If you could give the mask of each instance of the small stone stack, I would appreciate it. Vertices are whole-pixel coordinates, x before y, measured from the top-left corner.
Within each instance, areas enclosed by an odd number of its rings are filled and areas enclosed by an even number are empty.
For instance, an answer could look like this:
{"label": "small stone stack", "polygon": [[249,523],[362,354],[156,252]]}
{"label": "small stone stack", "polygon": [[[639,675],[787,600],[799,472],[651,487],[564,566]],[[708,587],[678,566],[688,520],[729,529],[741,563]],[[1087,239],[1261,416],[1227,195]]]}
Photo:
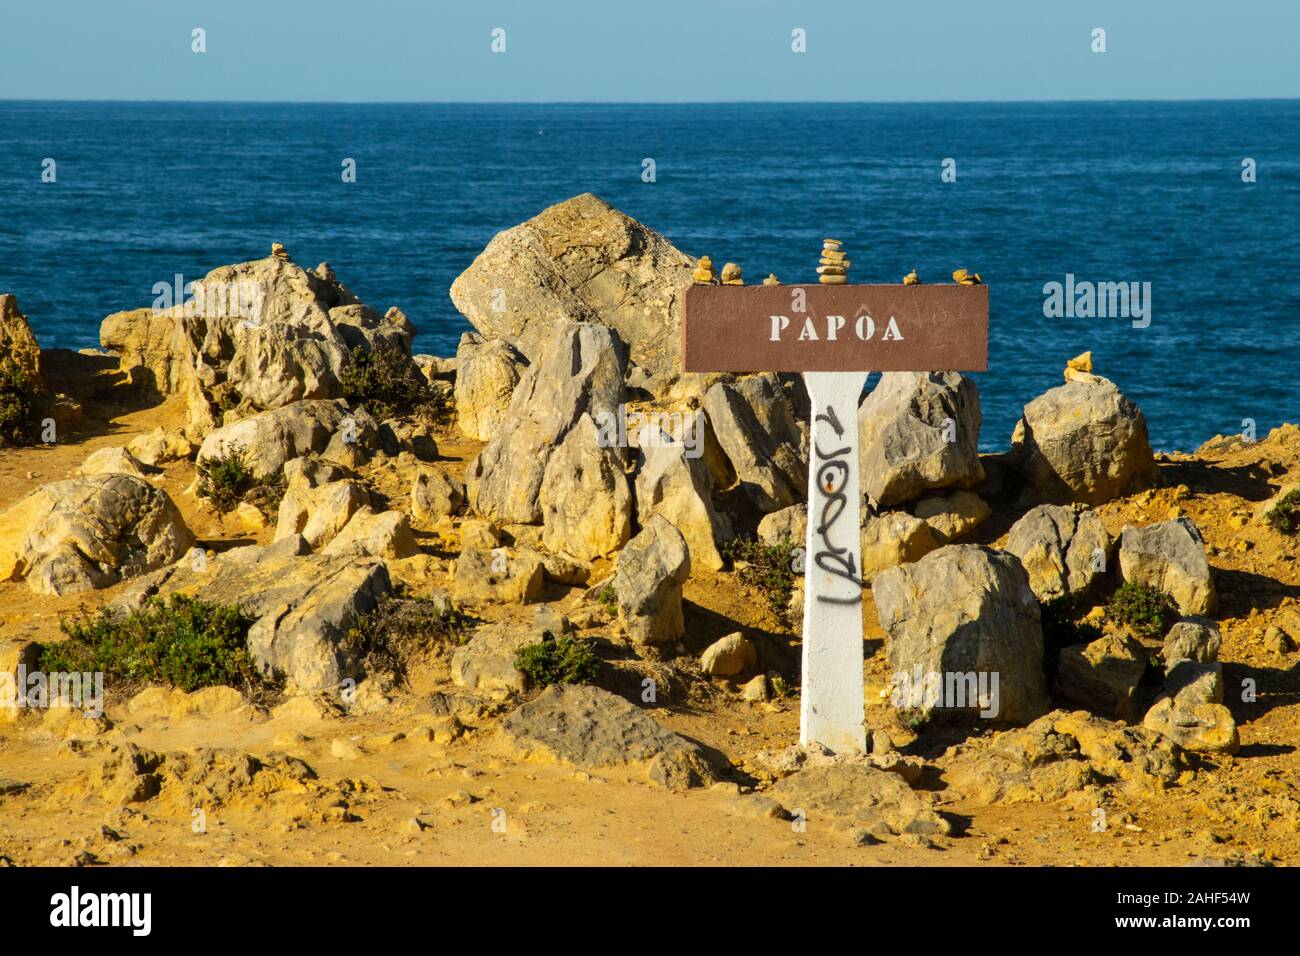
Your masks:
{"label": "small stone stack", "polygon": [[715,277],[713,271],[711,258],[706,255],[700,257],[692,274],[692,278],[695,283],[711,284],[715,284]]}
{"label": "small stone stack", "polygon": [[767,286],[772,286],[779,285],[780,281],[774,273],[770,273],[768,277],[763,280],[763,284]]}
{"label": "small stone stack", "polygon": [[851,264],[842,250],[842,244],[837,240],[828,238],[823,240],[823,248],[819,266],[817,270],[820,284],[847,284],[847,272]]}
{"label": "small stone stack", "polygon": [[903,285],[916,285],[921,284],[917,271],[914,269],[903,278]]}
{"label": "small stone stack", "polygon": [[961,285],[977,285],[982,283],[981,276],[977,273],[971,273],[964,267],[953,272],[952,276],[955,282]]}
{"label": "small stone stack", "polygon": [[721,283],[724,285],[744,285],[741,267],[737,263],[729,262],[724,265],[721,274]]}

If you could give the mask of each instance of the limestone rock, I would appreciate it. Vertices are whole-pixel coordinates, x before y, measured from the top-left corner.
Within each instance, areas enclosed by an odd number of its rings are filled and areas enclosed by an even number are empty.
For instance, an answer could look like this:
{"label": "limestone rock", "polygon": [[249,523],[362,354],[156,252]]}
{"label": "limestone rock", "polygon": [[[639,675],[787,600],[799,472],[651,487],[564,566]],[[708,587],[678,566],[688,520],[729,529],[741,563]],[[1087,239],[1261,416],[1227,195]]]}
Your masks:
{"label": "limestone rock", "polygon": [[617,551],[631,538],[632,497],[620,450],[605,445],[591,417],[584,413],[551,455],[545,469],[538,496],[543,526],[543,544],[550,551],[567,553],[581,560],[591,560]]}
{"label": "limestone rock", "polygon": [[493,603],[530,603],[540,599],[543,586],[543,561],[538,553],[525,549],[517,549],[512,553],[503,548],[487,551],[468,548],[462,551],[457,561],[452,588],[452,598],[458,603],[474,605]]}
{"label": "limestone rock", "polygon": [[375,512],[367,506],[363,506],[329,542],[322,550],[323,554],[329,555],[376,558],[398,560],[411,557],[421,552],[410,527],[406,515],[396,511]]}
{"label": "limestone rock", "polygon": [[1098,504],[1115,498],[1133,486],[1150,481],[1156,472],[1145,419],[1139,409],[1110,381],[1097,376],[1095,381],[1075,380],[1052,389],[1027,404],[1012,441],[1025,455],[1024,474],[1046,499]]}
{"label": "limestone rock", "polygon": [[573,319],[607,325],[630,347],[633,360],[651,372],[675,371],[680,353],[680,292],[691,280],[692,262],[659,234],[624,215],[589,192],[550,207],[523,224],[497,234],[469,268],[452,283],[451,297],[458,310],[487,338],[505,339],[531,359],[540,354],[555,328]]}
{"label": "limestone rock", "polygon": [[194,545],[194,537],[167,493],[138,478],[127,474],[102,474],[42,485],[0,513],[0,580],[26,579],[29,587],[38,593],[61,595],[110,586],[121,580],[151,571],[179,558]]}
{"label": "limestone rock", "polygon": [[1191,617],[1176,622],[1165,636],[1162,651],[1163,658],[1168,663],[1183,659],[1196,662],[1209,663],[1217,660],[1217,656],[1222,640],[1218,624],[1209,618],[1201,617]]}
{"label": "limestone rock", "polygon": [[765,515],[760,521],[757,528],[758,539],[767,544],[777,544],[784,539],[796,546],[802,547],[806,541],[807,531],[807,505],[801,503]]}
{"label": "limestone rock", "polygon": [[516,655],[523,647],[550,639],[558,639],[564,631],[563,620],[548,605],[538,605],[525,612],[519,612],[499,621],[478,627],[468,642],[452,653],[451,674],[454,684],[469,690],[496,695],[524,692],[527,683],[525,675],[515,668]]}
{"label": "limestone rock", "polygon": [[79,475],[88,476],[118,474],[128,474],[142,479],[146,477],[142,463],[133,456],[124,446],[110,446],[96,451],[88,456],[78,470]]}
{"label": "limestone rock", "polygon": [[1056,505],[1040,505],[1030,510],[1011,527],[1005,549],[1018,556],[1028,572],[1031,587],[1041,600],[1049,600],[1063,595],[1084,592],[1103,575],[1109,564],[1112,542],[1099,515],[1090,510],[1077,511]]}
{"label": "limestone rock", "polygon": [[1191,700],[1179,700],[1166,696],[1157,701],[1147,713],[1143,721],[1145,728],[1161,733],[1183,749],[1191,752],[1232,754],[1241,746],[1237,728],[1230,711],[1220,703],[1197,703]]}
{"label": "limestone rock", "polygon": [[447,516],[459,514],[463,510],[465,502],[465,488],[463,484],[437,467],[429,466],[418,470],[413,480],[410,496],[412,517],[422,521],[434,521]]}
{"label": "limestone rock", "polygon": [[1176,706],[1183,707],[1189,704],[1223,703],[1223,678],[1222,665],[1216,661],[1208,663],[1185,659],[1173,659],[1166,666],[1164,688],[1167,694],[1175,699]]}
{"label": "limestone rock", "polygon": [[476,333],[468,332],[462,335],[457,352],[457,372],[454,393],[458,428],[466,436],[479,441],[489,441],[496,436],[505,420],[514,390],[521,378],[527,362],[512,345],[502,339],[486,339]]}
{"label": "limestone rock", "polygon": [[550,456],[585,412],[598,424],[617,414],[622,395],[626,350],[607,328],[597,324],[569,322],[557,324],[536,361],[528,368],[514,392],[507,419],[495,437],[480,452],[467,469],[467,495],[471,507],[480,514],[499,521],[532,524],[541,522],[540,489]]}
{"label": "limestone rock", "polygon": [[682,606],[682,587],[690,573],[691,561],[686,542],[681,532],[661,516],[655,514],[619,554],[612,583],[620,624],[633,643],[647,645],[671,643],[681,637],[685,630]]}
{"label": "limestone rock", "polygon": [[716,571],[724,566],[721,547],[733,537],[729,520],[714,508],[712,500],[712,482],[703,458],[691,457],[683,444],[662,442],[642,445],[643,462],[635,480],[638,522],[644,527],[653,514],[661,515],[676,527],[686,539],[692,561]]}
{"label": "limestone rock", "polygon": [[[895,675],[942,675],[945,686],[953,674],[984,674],[991,690],[993,675],[998,675],[993,702],[997,720],[1023,724],[1047,711],[1050,707],[1042,664],[1044,652],[1038,602],[1028,584],[1028,577],[1015,555],[972,545],[948,545],[918,561],[880,572],[871,583],[881,626],[887,634],[887,657]],[[943,699],[920,707],[924,712],[980,711],[980,702],[948,700],[946,692]]]}
{"label": "limestone rock", "polygon": [[273,476],[281,471],[288,460],[311,452],[322,453],[350,413],[341,402],[325,401],[303,401],[277,408],[211,431],[201,444],[198,456],[199,462],[240,451],[244,452],[254,476],[258,478]]}
{"label": "limestone rock", "polygon": [[44,391],[44,386],[40,349],[26,318],[20,310],[15,295],[0,293],[0,361],[6,361],[30,379],[33,387],[38,392]]}
{"label": "limestone rock", "polygon": [[809,821],[828,820],[839,828],[864,831],[875,839],[906,834],[945,835],[951,833],[951,824],[911,789],[899,775],[875,768],[865,762],[845,761],[808,765],[781,780],[772,787],[769,794],[791,812],[802,811]]}
{"label": "limestone rock", "polygon": [[808,464],[804,449],[807,439],[807,426],[796,418],[794,407],[774,372],[744,377],[734,382],[718,382],[707,391],[703,404],[710,426],[738,478],[741,488],[760,511],[771,512],[796,504],[806,497]]}
{"label": "limestone rock", "polygon": [[214,604],[239,606],[254,622],[248,634],[248,651],[261,672],[284,675],[295,693],[337,692],[342,678],[363,676],[355,651],[345,640],[350,628],[392,590],[390,578],[382,560],[308,553],[305,541],[295,537],[266,547],[241,547],[208,559],[205,567],[196,570],[189,561],[181,561],[144,578],[118,600],[121,607],[137,606],[147,595],[183,593]]}
{"label": "limestone rock", "polygon": [[928,523],[923,519],[901,512],[887,512],[875,515],[864,510],[861,538],[862,579],[869,580],[883,570],[919,560],[940,546]]}
{"label": "limestone rock", "polygon": [[717,777],[701,748],[659,725],[652,717],[624,699],[599,688],[582,685],[553,685],[509,715],[502,723],[502,735],[527,757],[546,757],[590,770],[635,765],[643,766],[650,780],[673,791],[711,784]]}
{"label": "limestone rock", "polygon": [[1119,550],[1120,571],[1124,581],[1146,584],[1170,593],[1184,615],[1209,615],[1217,609],[1217,595],[1206,554],[1204,540],[1198,528],[1190,518],[1183,517],[1139,528],[1125,527],[1121,534]]}
{"label": "limestone rock", "polygon": [[301,535],[311,549],[315,550],[325,546],[342,531],[356,513],[371,504],[369,492],[357,481],[339,480],[311,488],[291,488],[284,494],[278,511],[275,541],[290,539]]}
{"label": "limestone rock", "polygon": [[705,650],[700,659],[701,669],[710,676],[723,677],[732,677],[757,666],[758,661],[756,649],[739,631],[725,636],[712,644]]}
{"label": "limestone rock", "polygon": [[148,466],[158,466],[168,462],[182,460],[188,458],[193,450],[190,442],[178,432],[159,426],[151,432],[134,437],[126,446],[127,450],[141,463]]}
{"label": "limestone rock", "polygon": [[1146,651],[1139,642],[1126,634],[1112,634],[1100,638],[1086,645],[1064,647],[1060,652],[1055,689],[1065,698],[1103,716],[1132,720],[1136,715],[1135,704],[1138,687],[1147,667]]}
{"label": "limestone rock", "polygon": [[937,542],[942,545],[960,539],[984,521],[991,513],[990,507],[977,495],[969,491],[959,490],[947,496],[926,498],[918,502],[914,510],[915,516],[924,519],[931,529]]}
{"label": "limestone rock", "polygon": [[886,372],[859,408],[860,478],[864,491],[876,506],[887,506],[914,500],[928,491],[955,486],[970,487],[985,477],[978,453],[978,437],[982,418],[978,390],[974,381],[955,372]]}

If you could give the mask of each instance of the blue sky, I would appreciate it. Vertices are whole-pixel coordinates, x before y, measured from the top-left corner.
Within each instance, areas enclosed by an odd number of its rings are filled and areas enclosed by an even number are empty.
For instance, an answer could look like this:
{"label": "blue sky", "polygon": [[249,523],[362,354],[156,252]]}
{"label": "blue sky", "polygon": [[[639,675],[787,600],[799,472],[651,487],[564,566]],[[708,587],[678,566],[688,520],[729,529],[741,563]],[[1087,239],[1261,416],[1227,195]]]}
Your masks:
{"label": "blue sky", "polygon": [[[1300,0],[816,0],[511,0],[218,0],[0,0],[0,98],[327,101],[621,101],[845,100],[864,101],[1235,98],[1300,96]],[[206,30],[207,53],[191,53],[191,30]],[[791,30],[806,30],[807,53],[791,52]],[[491,31],[506,30],[506,53],[491,53]],[[1092,30],[1106,29],[1106,53],[1091,52]]]}

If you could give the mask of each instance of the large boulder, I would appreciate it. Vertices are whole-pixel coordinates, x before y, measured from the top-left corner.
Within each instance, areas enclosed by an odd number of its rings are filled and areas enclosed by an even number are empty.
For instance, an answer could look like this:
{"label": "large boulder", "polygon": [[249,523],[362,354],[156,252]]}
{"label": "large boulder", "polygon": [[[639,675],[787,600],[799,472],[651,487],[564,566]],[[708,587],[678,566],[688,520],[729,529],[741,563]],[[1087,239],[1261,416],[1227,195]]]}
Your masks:
{"label": "large boulder", "polygon": [[11,294],[0,294],[0,360],[11,366],[29,379],[34,390],[39,391],[43,389],[42,370],[40,348],[24,314],[20,311],[16,297]]}
{"label": "large boulder", "polygon": [[642,645],[659,645],[673,642],[685,633],[682,601],[682,588],[690,573],[691,559],[686,541],[680,531],[661,515],[654,515],[619,554],[612,583],[620,625],[634,643]]}
{"label": "large boulder", "polygon": [[712,501],[712,481],[703,458],[691,456],[687,447],[681,443],[664,442],[642,442],[641,452],[644,459],[635,481],[638,522],[644,526],[654,514],[662,515],[682,533],[688,545],[692,561],[718,571],[724,564],[721,549],[732,537],[732,530],[727,517],[715,510]]}
{"label": "large boulder", "polygon": [[969,487],[985,477],[978,453],[981,410],[978,389],[974,381],[955,372],[886,372],[858,409],[861,487],[877,507],[909,502],[931,490],[955,486]]}
{"label": "large boulder", "polygon": [[526,548],[519,548],[512,552],[504,548],[496,548],[489,551],[469,547],[463,548],[455,564],[451,596],[457,604],[482,605],[495,603],[514,604],[525,604],[540,600],[544,584],[544,561],[538,553]]}
{"label": "large boulder", "polygon": [[[948,545],[915,562],[880,572],[871,584],[881,626],[887,634],[887,656],[896,679],[916,691],[918,681],[939,681],[943,693],[907,700],[924,713],[983,712],[1002,722],[1025,723],[1046,712],[1050,706],[1043,667],[1044,649],[1038,602],[1029,584],[1027,575],[1016,556],[975,545]],[[948,688],[972,687],[971,676],[977,688],[982,679],[992,698],[992,707],[970,700],[974,695],[967,692],[964,706]]]}
{"label": "large boulder", "polygon": [[452,283],[450,294],[458,309],[484,337],[507,340],[532,361],[544,350],[556,327],[575,319],[608,325],[630,346],[634,362],[652,372],[674,372],[680,359],[680,292],[691,280],[692,261],[660,236],[588,192],[550,207],[530,220],[496,235],[465,272]]}
{"label": "large boulder", "polygon": [[717,779],[710,762],[699,746],[664,728],[640,708],[609,692],[593,686],[556,684],[506,717],[501,726],[503,736],[527,759],[549,758],[588,770],[603,770],[631,765],[643,771],[650,781],[675,791],[713,783]]}
{"label": "large boulder", "polygon": [[1084,592],[1106,571],[1112,546],[1110,537],[1099,515],[1090,510],[1078,510],[1056,505],[1040,505],[1027,512],[1010,529],[1006,550],[1018,556],[1028,573],[1031,587],[1041,600],[1049,600],[1068,594]]}
{"label": "large boulder", "polygon": [[318,549],[326,545],[343,530],[357,513],[371,505],[371,495],[364,485],[346,478],[313,486],[302,483],[289,486],[281,499],[277,517],[275,542],[302,536],[309,548]]}
{"label": "large boulder", "polygon": [[621,449],[606,445],[590,416],[583,414],[550,457],[543,476],[538,499],[542,514],[544,546],[551,551],[566,553],[581,560],[590,560],[614,553],[632,537],[632,493],[624,468]]}
{"label": "large boulder", "polygon": [[71,479],[41,486],[0,513],[0,580],[26,579],[29,588],[38,593],[59,595],[105,587],[173,562],[194,545],[194,538],[168,494],[133,475],[111,473]]}
{"label": "large boulder", "polygon": [[233,549],[203,562],[180,561],[141,580],[118,600],[119,606],[132,608],[154,593],[166,598],[175,592],[220,605],[237,605],[253,622],[248,635],[249,654],[261,672],[286,678],[291,693],[338,693],[341,679],[362,677],[360,650],[347,641],[349,630],[393,588],[384,562],[374,559],[309,553],[302,539],[293,538],[265,547],[252,546]]}
{"label": "large boulder", "polygon": [[1119,552],[1120,571],[1123,581],[1145,584],[1169,593],[1184,615],[1209,615],[1217,609],[1217,594],[1206,555],[1204,539],[1192,519],[1182,517],[1140,528],[1126,526],[1121,533]]}
{"label": "large boulder", "polygon": [[504,619],[479,626],[468,642],[453,652],[451,663],[451,678],[456,685],[476,692],[500,696],[523,692],[527,687],[527,678],[516,666],[518,652],[526,646],[560,638],[564,631],[564,622],[552,607],[543,604],[531,606],[527,610],[512,614]]}
{"label": "large boulder", "polygon": [[775,373],[765,373],[713,385],[705,396],[703,405],[710,426],[738,479],[741,488],[759,510],[766,513],[779,510],[805,500],[808,475],[808,462],[804,449],[807,443],[807,426],[797,418],[794,406]]}
{"label": "large boulder", "polygon": [[414,329],[404,315],[394,308],[381,317],[339,282],[327,264],[305,271],[278,248],[265,259],[219,267],[192,285],[191,299],[183,303],[159,303],[157,308],[132,310],[107,316],[100,329],[101,346],[119,355],[121,366],[137,384],[158,395],[182,394],[187,406],[186,436],[197,441],[220,423],[220,409],[236,408],[240,417],[303,400],[336,398],[344,396],[343,371],[350,351],[383,348],[410,365],[411,374],[420,374],[409,358]]}
{"label": "large boulder", "polygon": [[899,511],[872,514],[864,509],[861,534],[861,577],[868,581],[885,569],[916,561],[940,547],[931,527],[924,519]]}
{"label": "large boulder", "polygon": [[454,390],[454,399],[457,415],[457,427],[466,437],[485,442],[496,436],[506,417],[513,393],[528,363],[513,346],[501,339],[485,339],[476,333],[468,332],[462,335],[457,352],[457,371]]}
{"label": "large boulder", "polygon": [[552,326],[552,336],[515,389],[506,421],[496,436],[479,452],[466,471],[467,495],[471,508],[479,514],[506,523],[537,524],[543,519],[539,495],[547,464],[555,450],[585,412],[597,422],[616,415],[622,398],[627,349],[607,327],[591,323],[569,322]]}
{"label": "large boulder", "polygon": [[1011,441],[1024,456],[1024,475],[1047,500],[1099,504],[1119,496],[1131,488],[1149,482],[1156,472],[1145,419],[1136,405],[1121,393],[1114,383],[1097,375],[1087,380],[1076,380],[1052,389],[1028,403]]}
{"label": "large boulder", "polygon": [[280,472],[288,460],[310,453],[324,453],[350,413],[342,401],[312,401],[297,402],[252,416],[210,432],[201,444],[198,454],[199,463],[242,451],[256,479],[270,477]]}

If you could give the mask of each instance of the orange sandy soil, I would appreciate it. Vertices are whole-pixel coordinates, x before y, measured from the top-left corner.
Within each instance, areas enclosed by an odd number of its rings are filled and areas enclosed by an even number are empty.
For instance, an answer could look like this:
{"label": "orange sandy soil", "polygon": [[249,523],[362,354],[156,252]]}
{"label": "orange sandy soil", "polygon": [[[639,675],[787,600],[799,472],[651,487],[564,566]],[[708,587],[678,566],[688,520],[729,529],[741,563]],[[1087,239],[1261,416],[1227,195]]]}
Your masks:
{"label": "orange sandy soil", "polygon": [[[788,822],[737,817],[727,810],[735,785],[672,794],[622,772],[589,774],[555,763],[520,763],[497,737],[495,717],[485,718],[451,743],[401,738],[430,692],[450,688],[447,654],[425,660],[389,706],[361,716],[308,708],[274,717],[260,708],[183,716],[129,711],[110,691],[106,725],[90,732],[33,712],[0,727],[0,775],[29,785],[0,799],[0,864],[65,865],[80,863],[179,865],[526,865],[543,864],[750,865],[1177,865],[1205,856],[1252,856],[1283,865],[1300,860],[1300,817],[1275,809],[1300,798],[1300,653],[1274,654],[1263,647],[1264,630],[1300,597],[1297,540],[1283,538],[1252,519],[1256,505],[1300,472],[1300,432],[1218,454],[1160,456],[1161,487],[1099,508],[1110,532],[1186,513],[1206,536],[1221,598],[1226,700],[1239,724],[1242,746],[1238,755],[1205,761],[1178,786],[1151,798],[1116,797],[1106,832],[1092,832],[1089,811],[1058,804],[976,805],[946,797],[938,774],[923,778],[958,827],[928,848],[903,840],[858,847],[812,817],[802,833]],[[206,833],[193,832],[192,807],[159,798],[124,809],[106,798],[91,771],[100,746],[128,742],[159,753],[223,747],[263,757],[277,750],[302,759],[318,773],[320,793],[241,794],[206,813]],[[82,400],[86,416],[54,446],[0,451],[0,509],[45,482],[66,478],[91,452],[177,421],[177,408],[125,406],[110,361],[47,352],[56,387]],[[665,692],[654,715],[667,726],[726,756],[742,788],[758,782],[742,770],[759,750],[779,750],[798,738],[798,697],[749,704],[730,681],[696,679],[675,703]],[[687,650],[695,656],[717,637],[738,629],[764,642],[768,652],[798,662],[798,640],[733,573],[697,572],[687,586]],[[42,641],[60,640],[59,618],[112,599],[115,591],[55,598],[34,595],[20,582],[0,584],[0,637]],[[934,729],[914,738],[879,694],[888,679],[881,633],[869,597],[866,601],[868,724],[887,730],[904,751],[932,759],[971,731]],[[272,532],[229,529],[190,493],[192,462],[168,464],[161,480],[206,548],[268,541]],[[1025,507],[994,499],[995,514],[973,537],[997,544]],[[458,473],[478,448],[440,434],[441,464]],[[598,647],[620,667],[655,667],[655,662],[629,662],[625,647],[601,639]],[[1245,676],[1258,681],[1259,700],[1242,704],[1234,690]],[[551,586],[546,596],[564,612],[580,591]],[[361,754],[335,757],[331,745],[338,738],[360,738]],[[370,480],[397,501],[399,477],[377,472]],[[505,810],[505,831],[493,827],[493,808]],[[417,593],[441,581],[411,583]]]}

